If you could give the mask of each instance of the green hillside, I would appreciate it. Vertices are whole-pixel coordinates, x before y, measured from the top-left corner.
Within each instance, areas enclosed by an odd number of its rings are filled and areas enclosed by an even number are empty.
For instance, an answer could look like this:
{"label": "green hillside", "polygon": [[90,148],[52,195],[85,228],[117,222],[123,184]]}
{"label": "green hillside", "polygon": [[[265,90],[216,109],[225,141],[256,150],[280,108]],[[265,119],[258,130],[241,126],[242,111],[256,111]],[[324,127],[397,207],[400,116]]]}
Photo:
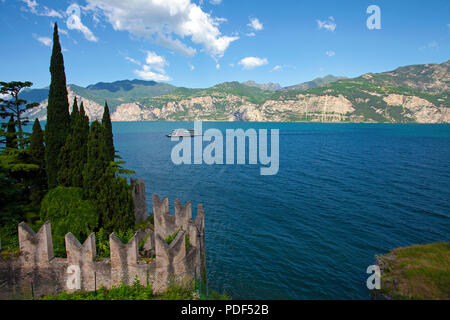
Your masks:
{"label": "green hillside", "polygon": [[[70,85],[70,89],[78,96],[102,105],[106,99],[114,112],[117,106],[128,103],[137,103],[133,108],[139,108],[141,115],[136,116],[134,121],[151,120],[175,120],[190,121],[194,119],[226,121],[283,121],[364,122],[405,123],[411,122],[434,123],[450,123],[448,108],[449,104],[450,61],[440,64],[430,64],[401,67],[393,71],[376,74],[369,73],[353,79],[341,78],[330,76],[316,79],[310,82],[278,90],[263,90],[260,86],[249,85],[249,83],[229,82],[222,83],[209,88],[193,89],[150,81],[134,80],[127,80],[110,83],[98,83],[85,88],[75,85]],[[27,101],[42,101],[48,89],[24,91]],[[116,121],[130,121],[125,110],[124,114],[115,114]],[[35,113],[36,117],[46,113],[44,109]],[[166,107],[172,102],[171,109]],[[326,107],[331,99],[331,106]],[[154,111],[160,108],[162,112]]]}
{"label": "green hillside", "polygon": [[109,105],[113,108],[121,104],[126,103],[138,102],[143,99],[151,97],[164,95],[174,91],[177,87],[163,83],[157,83],[153,81],[145,81],[135,80],[131,81],[127,80],[125,81],[120,81],[112,83],[97,83],[99,84],[89,86],[85,88],[75,85],[70,85],[70,87],[76,94],[80,96],[98,103],[102,105],[106,99]]}

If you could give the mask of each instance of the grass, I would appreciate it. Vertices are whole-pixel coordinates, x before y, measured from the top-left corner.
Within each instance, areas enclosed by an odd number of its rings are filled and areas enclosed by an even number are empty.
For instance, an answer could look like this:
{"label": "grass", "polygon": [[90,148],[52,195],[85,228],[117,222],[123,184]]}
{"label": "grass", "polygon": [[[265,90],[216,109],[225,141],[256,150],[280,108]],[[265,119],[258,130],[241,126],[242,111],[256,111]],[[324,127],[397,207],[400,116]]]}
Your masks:
{"label": "grass", "polygon": [[169,245],[174,241],[178,234],[181,229],[179,229],[175,231],[176,232],[170,235],[165,238],[165,242]]}
{"label": "grass", "polygon": [[122,300],[120,301],[129,300],[207,300],[231,300],[231,298],[225,295],[221,295],[215,292],[211,292],[207,297],[197,293],[193,287],[186,287],[171,285],[163,294],[157,295],[153,294],[153,291],[151,285],[145,286],[140,285],[139,281],[136,280],[132,286],[121,285],[110,289],[102,288],[94,292],[85,292],[81,291],[73,293],[68,293],[64,292],[56,295],[48,295],[40,300]]}
{"label": "grass", "polygon": [[378,258],[386,264],[382,269],[382,292],[391,296],[395,299],[407,299],[446,300],[450,300],[450,242],[444,242],[396,249],[386,255]]}

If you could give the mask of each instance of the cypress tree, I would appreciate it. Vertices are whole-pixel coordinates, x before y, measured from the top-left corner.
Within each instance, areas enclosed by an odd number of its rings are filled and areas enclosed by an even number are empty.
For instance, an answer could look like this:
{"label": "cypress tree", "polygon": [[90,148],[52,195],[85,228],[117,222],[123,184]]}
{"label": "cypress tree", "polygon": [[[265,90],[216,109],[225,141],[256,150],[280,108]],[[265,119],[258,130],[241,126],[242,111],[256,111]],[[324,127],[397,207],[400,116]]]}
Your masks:
{"label": "cypress tree", "polygon": [[88,127],[88,135],[89,133],[89,118],[86,113],[85,110],[84,106],[84,102],[82,101],[80,105],[79,113],[83,118],[84,116],[86,123],[87,121]]}
{"label": "cypress tree", "polygon": [[71,155],[70,159],[71,165],[71,169],[70,173],[71,177],[71,186],[83,188],[83,171],[85,166],[87,162],[87,147],[89,135],[89,119],[86,115],[84,109],[83,102],[80,107],[80,112],[79,112],[75,121],[72,134],[73,138],[71,142]]}
{"label": "cypress tree", "polygon": [[11,115],[10,119],[7,125],[6,140],[6,147],[8,148],[12,148],[16,149],[18,148],[17,137],[15,126],[15,123],[14,116]]}
{"label": "cypress tree", "polygon": [[110,164],[110,155],[106,146],[105,131],[104,127],[96,120],[91,126],[87,147],[87,161],[83,172],[85,197],[93,202],[96,206],[99,217],[99,226],[108,232],[119,231],[126,231],[134,226],[135,219],[134,214],[134,205],[130,188],[125,178],[116,175],[116,168]]}
{"label": "cypress tree", "polygon": [[87,149],[87,161],[83,173],[84,187],[85,195],[88,199],[95,200],[99,199],[99,197],[102,185],[102,178],[108,173],[107,169],[109,165],[109,159],[104,138],[104,131],[101,125],[98,121],[92,123],[88,140]]}
{"label": "cypress tree", "polygon": [[45,165],[45,154],[44,137],[42,129],[39,120],[35,119],[32,131],[29,150],[32,163],[39,165],[43,169]]}
{"label": "cypress tree", "polygon": [[73,143],[73,136],[69,135],[66,140],[66,142],[60,151],[58,158],[57,165],[58,163],[57,181],[59,186],[69,187],[72,186],[72,177],[71,173],[72,171],[72,162],[71,160],[73,151],[72,147]]}
{"label": "cypress tree", "polygon": [[72,127],[74,126],[76,119],[79,113],[77,99],[78,98],[74,97],[73,107],[72,108],[72,112],[70,116],[71,118],[71,123]]}
{"label": "cypress tree", "polygon": [[116,177],[107,174],[103,179],[103,182],[98,203],[98,209],[101,215],[102,226],[106,232],[125,232],[133,227],[135,223],[134,208],[134,204],[129,186],[126,179],[120,176]]}
{"label": "cypress tree", "polygon": [[69,106],[67,93],[66,80],[64,65],[64,61],[59,40],[58,29],[57,24],[55,23],[53,39],[53,48],[50,67],[51,79],[47,111],[46,138],[46,169],[49,189],[57,186],[58,170],[58,160],[61,149],[64,145],[67,137],[70,131],[70,123]]}
{"label": "cypress tree", "polygon": [[34,123],[31,138],[30,146],[29,148],[30,162],[39,166],[39,169],[33,174],[31,178],[30,197],[31,207],[38,206],[43,198],[47,190],[47,179],[45,169],[45,153],[44,138],[40,123],[37,118]]}
{"label": "cypress tree", "polygon": [[115,153],[114,143],[113,138],[112,125],[111,121],[109,108],[107,102],[105,102],[105,106],[102,120],[102,124],[104,128],[105,133],[104,134],[105,142],[106,144],[109,157],[109,161],[114,161]]}

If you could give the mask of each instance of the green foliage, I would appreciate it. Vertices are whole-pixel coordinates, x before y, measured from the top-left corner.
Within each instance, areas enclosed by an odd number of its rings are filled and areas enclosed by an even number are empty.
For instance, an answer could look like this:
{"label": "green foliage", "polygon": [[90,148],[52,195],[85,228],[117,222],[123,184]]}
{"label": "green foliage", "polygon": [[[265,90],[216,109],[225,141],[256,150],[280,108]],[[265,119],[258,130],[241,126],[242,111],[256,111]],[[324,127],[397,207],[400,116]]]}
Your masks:
{"label": "green foliage", "polygon": [[117,287],[113,287],[112,289],[101,288],[96,291],[98,292],[78,292],[70,294],[64,292],[60,294],[56,295],[50,295],[43,298],[43,300],[153,300],[154,297],[151,285],[145,286],[140,285],[139,281],[135,281],[135,283],[131,286],[126,286],[124,283]]}
{"label": "green foliage", "polygon": [[18,227],[18,220],[11,220],[7,222],[9,223],[3,222],[1,223],[0,228],[0,237],[2,250],[10,250],[15,249],[19,247],[18,238],[17,225]]}
{"label": "green foliage", "polygon": [[154,226],[153,215],[150,215],[146,220],[139,223],[135,225],[134,229],[135,231],[140,230],[144,230],[149,229],[153,230],[154,228]]}
{"label": "green foliage", "polygon": [[59,186],[70,187],[72,184],[71,168],[72,162],[71,163],[72,148],[73,140],[72,135],[69,135],[66,140],[65,144],[61,149],[58,158],[58,167],[57,178]]}
{"label": "green foliage", "polygon": [[142,251],[144,248],[145,244],[149,237],[148,233],[139,243],[138,245],[139,251]]}
{"label": "green foliage", "polygon": [[132,198],[131,191],[126,179],[122,177],[106,176],[101,180],[105,182],[100,191],[99,197],[97,199],[97,208],[101,215],[102,224],[105,229],[110,232],[124,232],[130,229],[133,229],[135,223],[134,208],[134,203]]}
{"label": "green foliage", "polygon": [[[168,300],[172,301],[177,300],[198,300],[199,298],[194,289],[194,285],[186,287],[173,284],[163,293],[159,295],[153,295],[152,285],[145,286],[140,284],[139,280],[135,279],[133,285],[128,286],[123,283],[119,286],[111,289],[101,288],[94,292],[77,292],[69,294],[65,292],[57,295],[50,295],[43,298],[42,300]],[[224,295],[221,295],[215,292],[211,292],[209,296],[201,296],[200,300],[231,300],[231,298]]]}
{"label": "green foliage", "polygon": [[53,48],[50,67],[51,79],[51,83],[49,93],[47,112],[46,137],[46,164],[48,183],[50,189],[57,185],[58,175],[58,160],[60,152],[64,145],[67,137],[70,132],[70,121],[68,97],[67,96],[66,78],[64,66],[64,61],[59,40],[58,29],[57,24],[55,24],[53,39]]}
{"label": "green foliage", "polygon": [[110,107],[114,108],[120,104],[138,102],[143,99],[167,94],[175,90],[175,87],[171,85],[163,83],[158,83],[150,81],[135,80],[131,81],[125,80],[127,81],[120,81],[112,83],[100,83],[96,85],[85,88],[71,84],[71,89],[78,95],[90,100],[97,102],[99,104],[103,104],[107,99]]}
{"label": "green foliage", "polygon": [[180,230],[179,228],[174,234],[170,235],[169,235],[165,238],[165,242],[169,245],[174,241]]}
{"label": "green foliage", "polygon": [[424,245],[420,245],[396,249],[384,256],[379,257],[384,263],[382,278],[382,292],[390,295],[397,299],[429,299],[446,300],[450,299],[450,243],[448,242],[439,243]]}
{"label": "green foliage", "polygon": [[80,110],[77,114],[73,126],[71,142],[70,147],[70,169],[69,173],[71,180],[71,186],[76,187],[83,187],[83,171],[86,165],[87,161],[87,148],[89,133],[89,119],[85,112],[83,103],[81,103]]}
{"label": "green foliage", "polygon": [[79,188],[74,188],[58,187],[49,191],[42,202],[40,214],[41,221],[50,221],[52,226],[52,231],[55,250],[55,254],[65,255],[64,237],[69,231],[81,242],[98,227],[98,216],[95,208],[91,202],[87,200],[83,200],[83,191]]}
{"label": "green foliage", "polygon": [[120,231],[125,231],[134,227],[134,203],[132,197],[130,188],[126,179],[117,175],[117,167],[109,161],[109,156],[104,137],[104,131],[102,126],[97,121],[92,124],[87,146],[88,154],[87,163],[83,172],[85,197],[93,201],[100,215],[100,224],[107,232]]}
{"label": "green foliage", "polygon": [[103,228],[99,228],[101,229],[96,233],[96,242],[97,254],[97,258],[109,258],[110,256],[110,252],[109,235]]}
{"label": "green foliage", "polygon": [[185,234],[185,249],[188,250],[190,246],[190,239],[188,234]]}
{"label": "green foliage", "polygon": [[84,189],[86,197],[93,200],[101,200],[99,198],[102,187],[105,183],[108,177],[104,177],[109,165],[107,150],[104,141],[102,125],[97,121],[96,121],[91,124],[90,133],[88,138],[87,151],[87,163],[83,171],[84,185]]}
{"label": "green foliage", "polygon": [[17,140],[17,136],[15,126],[14,116],[12,115],[11,114],[10,119],[7,125],[7,130],[5,134],[5,142],[6,148],[13,148],[17,149],[18,147]]}
{"label": "green foliage", "polygon": [[45,155],[44,136],[38,119],[36,119],[34,123],[33,128],[29,150],[30,162],[38,166],[39,168],[33,172],[30,178],[30,205],[33,207],[38,207],[44,196],[47,190],[47,181],[45,169]]}
{"label": "green foliage", "polygon": [[114,142],[113,137],[112,126],[108,104],[105,101],[105,105],[104,112],[102,120],[102,124],[104,131],[104,137],[107,150],[108,156],[109,161],[114,161],[115,153]]}
{"label": "green foliage", "polygon": [[116,236],[120,239],[122,243],[127,244],[132,239],[135,234],[135,231],[132,229],[127,229],[129,230],[122,231],[120,230],[115,232]]}
{"label": "green foliage", "polygon": [[79,112],[77,98],[75,95],[73,103],[72,112],[70,115],[71,120],[71,124],[72,128],[74,127],[76,119],[78,118]]}
{"label": "green foliage", "polygon": [[[14,81],[12,82],[0,82],[0,94],[10,96],[10,99],[0,99],[0,117],[3,118],[10,117],[10,121],[7,126],[8,130],[7,142],[10,144],[9,147],[12,147],[24,149],[26,144],[25,139],[25,135],[23,128],[28,122],[28,118],[21,116],[26,112],[35,107],[38,106],[38,103],[27,103],[27,101],[19,98],[19,94],[23,89],[31,87],[34,84],[30,82],[20,82]],[[17,126],[17,136],[16,134],[15,126]],[[15,146],[17,140],[17,146]]]}

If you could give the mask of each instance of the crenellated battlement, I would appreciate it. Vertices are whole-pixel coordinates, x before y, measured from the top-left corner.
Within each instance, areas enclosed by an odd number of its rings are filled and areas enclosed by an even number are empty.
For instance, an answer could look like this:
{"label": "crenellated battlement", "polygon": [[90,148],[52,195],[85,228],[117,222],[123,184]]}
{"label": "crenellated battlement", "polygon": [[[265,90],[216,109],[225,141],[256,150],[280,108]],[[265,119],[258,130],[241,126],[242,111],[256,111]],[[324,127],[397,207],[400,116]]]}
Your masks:
{"label": "crenellated battlement", "polygon": [[[202,251],[204,253],[204,216],[203,207],[199,205],[196,220],[192,220],[192,205],[189,201],[184,207],[178,199],[175,200],[175,215],[170,214],[168,197],[161,200],[157,195],[153,195],[153,207],[155,226],[156,277],[154,286],[155,290],[160,291],[166,288],[172,277],[179,281],[200,276],[203,269]],[[169,236],[173,236],[177,232],[175,239],[169,244],[165,241]]]}
{"label": "crenellated battlement", "polygon": [[146,220],[147,218],[147,208],[145,188],[145,184],[143,180],[139,180],[133,179],[131,177],[131,190],[132,196],[135,206],[135,223],[139,223]]}
{"label": "crenellated battlement", "polygon": [[[0,281],[8,284],[0,288],[0,299],[12,298],[20,291],[29,290],[32,284],[36,296],[58,293],[62,291],[72,292],[77,290],[92,291],[101,287],[110,288],[124,283],[131,286],[136,278],[143,284],[152,284],[154,293],[160,293],[167,289],[171,280],[183,283],[200,277],[202,270],[206,270],[204,255],[204,214],[202,206],[198,207],[197,219],[192,220],[192,206],[190,202],[183,206],[177,198],[175,202],[175,215],[169,214],[169,201],[167,197],[161,201],[157,195],[153,195],[154,229],[139,230],[126,245],[113,233],[109,236],[110,258],[98,260],[96,256],[96,242],[94,233],[87,237],[83,244],[70,232],[65,237],[65,243],[67,258],[63,259],[54,257],[50,222],[46,222],[36,234],[24,221],[18,227],[20,253],[18,257],[0,261]],[[142,259],[144,252],[154,254],[154,259]],[[168,238],[177,232],[176,237],[169,243]]]}
{"label": "crenellated battlement", "polygon": [[34,267],[39,266],[48,265],[49,263],[54,257],[50,223],[46,222],[36,234],[26,223],[23,222],[19,224],[18,229],[19,246],[21,254],[21,259],[24,266]]}

